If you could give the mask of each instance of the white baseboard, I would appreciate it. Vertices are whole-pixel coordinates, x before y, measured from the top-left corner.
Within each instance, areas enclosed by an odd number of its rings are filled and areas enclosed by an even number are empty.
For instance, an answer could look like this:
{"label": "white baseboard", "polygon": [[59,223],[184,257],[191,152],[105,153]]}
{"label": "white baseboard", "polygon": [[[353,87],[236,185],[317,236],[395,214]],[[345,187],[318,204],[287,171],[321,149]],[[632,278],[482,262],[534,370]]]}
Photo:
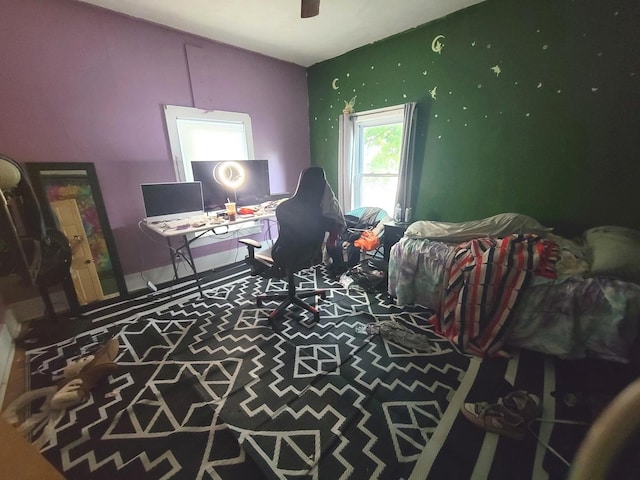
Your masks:
{"label": "white baseboard", "polygon": [[[149,281],[157,285],[174,280],[174,273],[172,264],[163,266],[131,274],[125,276],[125,281],[128,292],[132,293],[141,290],[149,290],[147,283]],[[232,249],[216,253],[198,257],[195,260],[196,268],[199,274],[212,271],[223,266],[229,265],[243,260],[247,254],[247,250],[245,246],[238,243],[237,247]],[[186,277],[193,274],[192,270],[186,262],[182,261],[178,267],[178,273],[179,277]],[[242,232],[243,238],[260,232],[260,226],[249,229],[245,228]]]}
{"label": "white baseboard", "polygon": [[[45,306],[41,297],[36,297],[13,303],[8,306],[8,312],[13,314],[14,319],[18,325],[24,322],[28,322],[37,319],[42,318],[45,310]],[[50,292],[50,298],[54,308],[55,313],[61,313],[69,310],[67,299],[63,291]]]}
{"label": "white baseboard", "polygon": [[[172,264],[167,265],[124,276],[128,293],[149,289],[147,282],[151,281],[155,286],[174,280],[174,274]],[[195,258],[196,268],[200,274],[243,260],[246,254],[246,247],[239,243],[236,248]],[[10,304],[8,308],[18,324],[42,318],[45,309],[43,301],[39,296],[26,300]],[[61,313],[69,311],[69,306],[63,291],[55,291],[50,293],[50,297],[53,304],[55,313]],[[193,245],[198,246],[230,240],[230,238],[221,236],[217,238],[212,234]],[[178,264],[178,277],[186,277],[193,274],[187,263],[183,261]],[[263,229],[259,226],[242,227],[242,237],[249,236],[260,233]],[[237,235],[236,231],[230,233]],[[237,241],[237,236],[232,238]]]}

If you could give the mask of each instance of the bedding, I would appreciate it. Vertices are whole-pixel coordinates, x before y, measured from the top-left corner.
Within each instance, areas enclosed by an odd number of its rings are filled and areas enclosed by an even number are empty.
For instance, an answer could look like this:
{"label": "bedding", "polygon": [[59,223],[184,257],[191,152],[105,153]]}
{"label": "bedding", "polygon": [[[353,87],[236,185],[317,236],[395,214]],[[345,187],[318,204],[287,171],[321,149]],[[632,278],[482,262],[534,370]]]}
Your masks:
{"label": "bedding", "polygon": [[624,227],[604,226],[590,229],[585,232],[584,236],[591,264],[590,273],[594,275],[604,275],[640,283],[640,232]]}
{"label": "bedding", "polygon": [[[639,232],[615,227],[588,229],[580,239],[574,240],[550,233],[548,228],[531,218],[517,214],[505,214],[470,223],[468,230],[465,223],[449,224],[442,222],[416,222],[407,229],[411,236],[405,235],[391,250],[389,269],[389,294],[394,297],[399,305],[418,304],[433,309],[432,324],[463,351],[478,355],[500,355],[504,344],[571,359],[590,357],[627,363],[630,350],[637,336],[640,317],[640,283],[631,281],[633,269],[615,257],[616,250],[626,260],[637,254],[629,245]],[[507,309],[502,312],[492,311],[486,301],[474,301],[479,307],[470,314],[465,308],[476,308],[470,298],[479,298],[478,289],[494,294],[500,279],[484,277],[491,265],[486,259],[495,253],[483,253],[485,260],[473,260],[467,267],[467,272],[459,278],[456,288],[463,282],[463,289],[452,288],[451,271],[456,268],[456,254],[469,248],[469,242],[487,244],[509,237],[524,238],[547,247],[553,245],[553,250],[547,252],[544,269],[530,268],[532,274],[522,277],[521,288],[506,292]],[[613,231],[613,249],[604,245],[603,235],[611,237]],[[454,301],[454,321],[445,318],[452,313],[452,306],[445,303]],[[604,271],[605,266],[622,268],[620,275],[613,267]],[[465,331],[466,337],[460,338],[458,330]],[[517,273],[505,273],[506,282],[511,276]],[[623,251],[620,244],[630,248]],[[480,265],[473,275],[475,264]],[[495,322],[500,323],[496,331]]]}
{"label": "bedding", "polygon": [[427,238],[450,242],[462,242],[485,236],[502,237],[512,234],[530,234],[543,235],[550,233],[552,229],[543,225],[533,218],[526,215],[515,213],[504,213],[482,219],[459,223],[428,221],[418,221],[411,224],[405,232],[405,236],[411,238]]}

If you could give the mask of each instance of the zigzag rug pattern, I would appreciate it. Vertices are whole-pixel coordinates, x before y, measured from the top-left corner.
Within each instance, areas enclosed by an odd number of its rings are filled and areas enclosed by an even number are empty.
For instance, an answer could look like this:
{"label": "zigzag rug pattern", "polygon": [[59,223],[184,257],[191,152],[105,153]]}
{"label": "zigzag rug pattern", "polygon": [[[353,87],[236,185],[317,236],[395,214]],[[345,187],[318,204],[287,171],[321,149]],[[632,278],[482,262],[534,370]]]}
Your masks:
{"label": "zigzag rug pattern", "polygon": [[[322,319],[315,325],[307,312],[293,309],[273,328],[266,322],[270,304],[256,308],[254,294],[286,288],[280,281],[242,275],[226,277],[206,284],[203,298],[191,290],[156,301],[146,309],[143,301],[126,315],[61,343],[28,351],[32,388],[43,386],[62,371],[66,363],[114,334],[119,340],[118,372],[94,388],[88,400],[68,410],[51,430],[44,454],[68,479],[105,479],[322,478],[408,478],[468,373],[472,359],[457,352],[448,341],[432,333],[428,325],[429,312],[424,308],[399,309],[382,294],[376,296],[352,288],[349,292],[329,278],[322,267],[299,272],[299,288],[329,287],[327,299],[318,303]],[[427,339],[431,348],[427,351],[409,349],[367,331],[367,325],[396,320]]]}

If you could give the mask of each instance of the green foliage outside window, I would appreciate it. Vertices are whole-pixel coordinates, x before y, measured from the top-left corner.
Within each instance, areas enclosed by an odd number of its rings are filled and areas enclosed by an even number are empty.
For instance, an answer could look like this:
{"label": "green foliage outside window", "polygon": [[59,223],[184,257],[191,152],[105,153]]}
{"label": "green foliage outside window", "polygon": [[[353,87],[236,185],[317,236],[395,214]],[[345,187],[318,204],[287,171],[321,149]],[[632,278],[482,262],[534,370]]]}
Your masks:
{"label": "green foliage outside window", "polygon": [[399,170],[402,130],[402,123],[396,124],[387,124],[378,126],[368,127],[364,130],[364,139],[363,143],[364,153],[362,168],[362,174],[388,174],[397,175]]}

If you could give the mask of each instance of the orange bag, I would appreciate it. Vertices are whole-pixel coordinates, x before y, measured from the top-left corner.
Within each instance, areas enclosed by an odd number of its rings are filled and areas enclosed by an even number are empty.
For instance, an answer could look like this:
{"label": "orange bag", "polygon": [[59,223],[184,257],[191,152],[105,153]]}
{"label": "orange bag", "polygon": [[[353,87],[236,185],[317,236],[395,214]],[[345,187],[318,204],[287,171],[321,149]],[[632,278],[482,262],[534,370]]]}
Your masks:
{"label": "orange bag", "polygon": [[353,245],[359,248],[364,251],[370,251],[375,249],[379,247],[380,243],[378,236],[371,230],[368,230],[363,232],[359,238],[355,241]]}

